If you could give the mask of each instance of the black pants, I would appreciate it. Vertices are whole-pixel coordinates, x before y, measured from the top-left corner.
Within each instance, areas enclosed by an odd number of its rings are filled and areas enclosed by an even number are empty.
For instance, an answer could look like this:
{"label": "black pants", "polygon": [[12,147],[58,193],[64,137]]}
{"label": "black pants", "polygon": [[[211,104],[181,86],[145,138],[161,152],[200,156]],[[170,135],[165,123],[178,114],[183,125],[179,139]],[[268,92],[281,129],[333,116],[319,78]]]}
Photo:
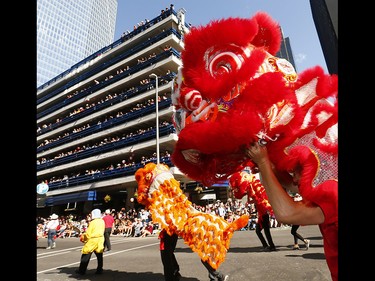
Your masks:
{"label": "black pants", "polygon": [[[258,222],[256,225],[256,230],[255,228],[256,233],[262,244],[264,248],[268,247],[273,248],[275,247],[270,231],[270,225],[269,216],[267,213],[262,216],[262,224],[261,226]],[[261,231],[264,230],[264,233],[266,237],[267,241],[265,239]],[[268,240],[268,245],[267,243]]]}
{"label": "black pants", "polygon": [[[83,274],[85,273],[89,263],[92,253],[88,253],[90,254],[82,254],[81,257],[79,269],[79,272]],[[98,253],[94,252],[97,258],[97,271],[102,271],[103,267],[103,253]]]}
{"label": "black pants", "polygon": [[297,229],[301,226],[299,225],[292,225],[291,232],[292,236],[293,234],[294,240],[294,244],[298,244],[298,239],[299,239],[304,242],[305,242],[305,240],[298,232],[297,234]]}
{"label": "black pants", "polygon": [[179,271],[180,269],[174,253],[176,246],[178,238],[178,234],[174,234],[171,236],[169,235],[165,232],[162,239],[163,239],[164,245],[164,250],[160,250],[164,273],[165,281],[178,281],[180,276]]}
{"label": "black pants", "polygon": [[113,228],[105,228],[104,235],[104,248],[107,248],[108,251],[111,250],[110,233],[111,235],[112,229]]}
{"label": "black pants", "polygon": [[208,270],[209,274],[209,279],[210,281],[223,280],[225,276],[219,271],[218,271],[211,267],[211,265],[206,261],[201,260],[201,261],[207,270]]}

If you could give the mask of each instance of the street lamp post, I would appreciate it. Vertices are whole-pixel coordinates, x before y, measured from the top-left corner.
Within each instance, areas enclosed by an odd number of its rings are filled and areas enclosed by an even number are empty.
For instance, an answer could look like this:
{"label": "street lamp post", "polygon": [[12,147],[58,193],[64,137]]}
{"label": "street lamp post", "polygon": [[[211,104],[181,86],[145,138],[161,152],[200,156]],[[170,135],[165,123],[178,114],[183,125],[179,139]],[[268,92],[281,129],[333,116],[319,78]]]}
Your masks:
{"label": "street lamp post", "polygon": [[155,74],[153,73],[148,76],[151,77],[149,78],[154,77],[155,81],[155,91],[156,115],[156,150],[157,164],[160,164],[160,160],[159,141],[159,120],[158,101],[158,94],[159,96],[158,89],[158,76]]}

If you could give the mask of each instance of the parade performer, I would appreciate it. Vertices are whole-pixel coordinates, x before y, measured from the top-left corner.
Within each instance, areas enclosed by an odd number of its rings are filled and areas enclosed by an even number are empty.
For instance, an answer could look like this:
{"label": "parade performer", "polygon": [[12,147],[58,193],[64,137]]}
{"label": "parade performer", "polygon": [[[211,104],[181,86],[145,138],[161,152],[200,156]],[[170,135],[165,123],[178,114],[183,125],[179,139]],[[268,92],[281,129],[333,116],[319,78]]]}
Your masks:
{"label": "parade performer", "polygon": [[93,209],[91,212],[91,220],[85,232],[80,236],[80,240],[84,245],[81,250],[82,255],[81,256],[79,268],[75,272],[81,275],[85,275],[90,260],[93,252],[96,256],[97,260],[97,266],[95,274],[102,274],[103,270],[103,262],[104,240],[105,223],[102,218],[102,214],[100,209]]}
{"label": "parade performer", "polygon": [[[229,186],[233,192],[234,197],[238,199],[242,199],[247,194],[248,203],[253,203],[257,211],[258,215],[256,227],[256,233],[263,246],[264,250],[276,251],[276,249],[271,235],[269,217],[274,214],[272,207],[270,204],[265,190],[259,179],[258,179],[252,174],[246,171],[240,171],[242,172],[237,172],[231,175],[229,179]],[[260,232],[263,228],[266,239],[262,236],[264,235]]]}
{"label": "parade performer", "polygon": [[246,171],[240,171],[242,172],[237,172],[231,175],[228,182],[230,187],[233,192],[234,197],[238,199],[242,199],[246,194],[248,197],[248,201],[252,201],[255,205],[259,215],[258,221],[264,214],[268,213],[273,216],[273,210],[268,200],[268,198],[264,188],[259,179],[258,179],[252,174]]}
{"label": "parade performer", "polygon": [[[311,148],[303,145],[293,147],[289,152],[288,162],[284,164],[290,170],[289,181],[285,175],[280,180],[280,172],[276,170],[268,154],[266,146],[262,146],[258,143],[253,143],[247,150],[247,154],[257,165],[263,184],[268,196],[276,217],[278,221],[289,224],[310,225],[318,225],[323,237],[323,243],[326,260],[331,273],[332,281],[338,281],[338,181],[334,178],[326,180],[318,184],[314,184],[316,178],[319,178],[319,174],[324,173],[324,163],[320,163],[318,156]],[[299,193],[302,195],[303,199],[297,202],[292,199],[286,191],[290,185],[298,186]]]}
{"label": "parade performer", "polygon": [[[261,180],[278,221],[295,224],[318,224],[323,235],[325,252],[333,280],[337,280],[338,203],[338,79],[337,75],[325,74],[320,66],[309,68],[298,74],[290,62],[276,56],[280,48],[281,38],[281,30],[279,24],[266,13],[258,12],[251,18],[232,18],[213,20],[204,26],[193,27],[184,36],[184,48],[181,53],[182,65],[179,69],[173,85],[172,100],[176,110],[172,120],[179,136],[171,157],[173,164],[187,176],[208,186],[228,179],[231,175],[248,167],[261,167]],[[285,201],[279,198],[281,191],[274,194],[275,186],[281,184],[284,188],[290,179],[289,171],[295,174],[298,165],[302,171],[298,191],[304,199],[302,203],[293,205],[306,206],[307,210],[314,210],[318,216],[311,220],[307,220],[306,213],[300,212],[299,217],[304,216],[304,220],[293,220],[284,216],[281,202],[290,204],[291,198],[283,189]],[[268,151],[266,155],[257,155],[264,150]]]}
{"label": "parade performer", "polygon": [[158,223],[169,235],[178,234],[190,248],[199,255],[200,259],[204,262],[208,262],[213,269],[217,269],[224,260],[230,245],[230,241],[235,231],[247,225],[249,217],[245,214],[230,224],[224,219],[218,216],[196,210],[180,188],[180,184],[172,175],[167,165],[163,164],[148,163],[144,167],[137,170],[135,174],[135,178],[138,184],[137,195],[137,201],[150,210],[153,222]]}

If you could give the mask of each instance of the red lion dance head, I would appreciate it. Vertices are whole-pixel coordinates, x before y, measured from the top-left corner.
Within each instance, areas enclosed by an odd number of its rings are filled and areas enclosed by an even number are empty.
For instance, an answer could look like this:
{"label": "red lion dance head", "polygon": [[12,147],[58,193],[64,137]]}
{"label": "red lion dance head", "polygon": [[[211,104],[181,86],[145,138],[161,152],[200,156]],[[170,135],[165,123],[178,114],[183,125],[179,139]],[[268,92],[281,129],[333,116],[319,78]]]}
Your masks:
{"label": "red lion dance head", "polygon": [[316,66],[297,75],[293,67],[287,60],[275,57],[280,47],[281,33],[279,25],[267,13],[259,12],[251,18],[230,18],[212,21],[205,26],[193,27],[184,39],[185,47],[181,54],[183,63],[175,80],[172,98],[176,110],[173,121],[179,136],[172,157],[174,164],[189,177],[208,186],[226,179],[234,173],[255,165],[245,156],[244,148],[256,141],[266,143],[271,160],[278,170],[289,170],[286,166],[289,150],[296,146],[307,146],[317,155],[320,163],[326,165],[327,170],[318,169],[314,184],[318,184],[329,178],[337,178],[337,76],[324,74],[323,68]]}

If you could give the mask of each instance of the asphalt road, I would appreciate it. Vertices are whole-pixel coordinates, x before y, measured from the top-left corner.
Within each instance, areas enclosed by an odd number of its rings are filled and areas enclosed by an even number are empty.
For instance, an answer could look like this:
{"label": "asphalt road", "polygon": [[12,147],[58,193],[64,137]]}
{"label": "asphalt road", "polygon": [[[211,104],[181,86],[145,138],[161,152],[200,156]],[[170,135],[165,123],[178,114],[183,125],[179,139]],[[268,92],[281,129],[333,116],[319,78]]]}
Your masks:
{"label": "asphalt road", "polygon": [[[245,281],[249,280],[272,281],[319,281],[332,280],[324,256],[322,236],[317,226],[301,226],[297,231],[303,236],[311,241],[309,250],[303,250],[304,244],[300,242],[301,250],[292,250],[293,238],[290,232],[290,227],[272,228],[271,233],[278,252],[264,252],[255,231],[236,231],[231,239],[230,248],[224,261],[218,269],[229,276],[229,281]],[[36,281],[61,281],[76,280],[99,281],[164,281],[163,272],[159,249],[159,241],[157,236],[142,238],[111,236],[112,250],[104,253],[104,273],[100,275],[94,275],[97,263],[95,255],[93,254],[85,276],[76,275],[75,271],[79,266],[82,244],[78,238],[57,239],[55,249],[47,250],[47,238],[38,239],[36,252],[37,258]],[[198,255],[185,244],[183,239],[179,239],[176,249],[176,256],[180,265],[181,281],[209,281],[208,272],[201,263]]]}

